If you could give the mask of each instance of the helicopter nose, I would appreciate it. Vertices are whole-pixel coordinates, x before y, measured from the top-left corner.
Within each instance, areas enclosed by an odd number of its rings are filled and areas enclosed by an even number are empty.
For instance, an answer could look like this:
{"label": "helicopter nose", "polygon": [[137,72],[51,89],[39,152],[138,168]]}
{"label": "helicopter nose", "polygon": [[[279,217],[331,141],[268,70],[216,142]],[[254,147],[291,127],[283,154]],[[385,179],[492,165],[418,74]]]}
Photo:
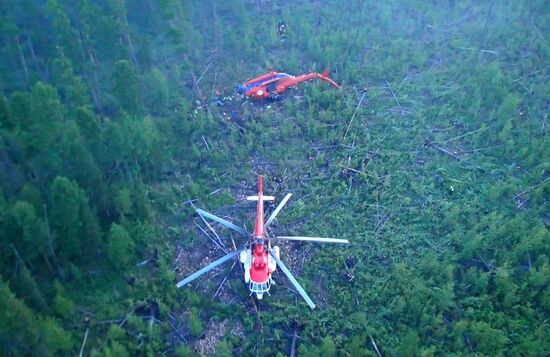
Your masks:
{"label": "helicopter nose", "polygon": [[236,90],[238,94],[243,94],[245,92],[245,88],[244,85],[240,84],[242,85],[238,85],[237,88],[237,90]]}
{"label": "helicopter nose", "polygon": [[263,293],[256,293],[257,299],[260,300],[263,298]]}

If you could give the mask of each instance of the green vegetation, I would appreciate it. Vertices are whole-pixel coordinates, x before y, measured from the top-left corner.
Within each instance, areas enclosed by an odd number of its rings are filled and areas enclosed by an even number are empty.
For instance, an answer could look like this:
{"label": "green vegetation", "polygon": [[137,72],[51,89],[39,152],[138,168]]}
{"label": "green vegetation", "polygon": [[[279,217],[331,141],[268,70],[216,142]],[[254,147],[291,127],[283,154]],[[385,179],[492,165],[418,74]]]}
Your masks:
{"label": "green vegetation", "polygon": [[[0,355],[77,355],[83,347],[84,355],[288,355],[292,350],[303,356],[436,356],[544,356],[550,349],[550,141],[549,137],[550,9],[546,1],[485,2],[385,1],[236,1],[8,0],[0,3]],[[277,232],[339,237],[353,241],[349,247],[285,244],[280,252],[319,307],[311,312],[279,274],[271,295],[255,305],[248,295],[239,267],[208,275],[191,287],[176,290],[175,280],[223,254],[200,230],[191,204],[229,216],[250,227],[253,209],[240,198],[253,193],[257,173],[266,175],[266,191],[280,198],[288,191],[296,194],[273,226]],[[259,105],[232,100],[219,107],[214,104],[215,91],[234,96],[235,85],[271,67],[294,74],[331,68],[331,76],[344,87],[341,92],[321,83],[309,83],[289,92],[285,100]],[[277,34],[277,19],[289,24],[283,40]],[[232,233],[218,229],[227,248]],[[235,110],[238,118],[226,119]]]}

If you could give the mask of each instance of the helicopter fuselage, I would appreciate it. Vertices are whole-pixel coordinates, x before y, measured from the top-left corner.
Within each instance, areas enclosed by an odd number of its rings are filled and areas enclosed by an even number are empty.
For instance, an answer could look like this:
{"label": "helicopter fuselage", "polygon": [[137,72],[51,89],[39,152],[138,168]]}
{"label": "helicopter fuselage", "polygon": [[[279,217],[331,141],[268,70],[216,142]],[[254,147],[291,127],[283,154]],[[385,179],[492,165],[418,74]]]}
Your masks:
{"label": "helicopter fuselage", "polygon": [[286,73],[278,72],[273,71],[250,80],[238,86],[237,92],[245,96],[245,97],[259,100],[260,99],[276,98],[284,93],[288,88],[296,86],[302,82],[311,80],[312,79],[319,79],[330,84],[335,88],[340,89],[340,86],[330,78],[328,76],[328,72],[319,73],[313,72],[296,76],[293,76]]}
{"label": "helicopter fuselage", "polygon": [[[269,255],[267,249],[262,241],[258,241],[249,248],[240,253],[240,261],[243,265],[244,271],[244,279],[251,293],[256,295],[257,299],[262,299],[264,294],[269,292],[270,289],[273,282],[272,277],[272,273],[276,270],[277,264],[274,258]],[[280,259],[280,250],[278,246],[274,246],[272,250]]]}

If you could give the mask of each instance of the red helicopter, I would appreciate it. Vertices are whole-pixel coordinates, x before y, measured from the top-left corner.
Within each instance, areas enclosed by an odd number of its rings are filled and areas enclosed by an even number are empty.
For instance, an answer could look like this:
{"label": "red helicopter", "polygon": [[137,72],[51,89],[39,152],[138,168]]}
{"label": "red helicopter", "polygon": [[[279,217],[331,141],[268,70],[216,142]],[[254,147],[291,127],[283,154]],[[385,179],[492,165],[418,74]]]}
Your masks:
{"label": "red helicopter", "polygon": [[328,71],[326,71],[321,74],[314,72],[306,74],[295,76],[280,72],[273,71],[250,80],[238,86],[237,92],[247,97],[255,99],[260,99],[275,98],[279,96],[289,88],[297,85],[302,82],[316,78],[329,83],[335,88],[340,89],[340,86],[330,78],[328,76]]}
{"label": "red helicopter", "polygon": [[275,197],[263,195],[263,177],[259,175],[258,192],[257,196],[249,196],[246,200],[257,201],[255,229],[252,234],[240,227],[219,217],[200,209],[195,211],[204,218],[210,219],[249,238],[242,246],[177,283],[178,288],[186,285],[214,268],[239,256],[239,260],[244,268],[244,279],[248,286],[251,293],[256,295],[257,299],[262,299],[265,293],[269,294],[273,282],[272,274],[278,266],[311,308],[316,308],[314,303],[286,266],[280,259],[280,250],[278,246],[271,246],[271,240],[286,240],[333,243],[349,244],[348,240],[343,239],[295,236],[281,236],[269,237],[266,230],[293,194],[288,193],[264,223],[264,201],[274,201]]}

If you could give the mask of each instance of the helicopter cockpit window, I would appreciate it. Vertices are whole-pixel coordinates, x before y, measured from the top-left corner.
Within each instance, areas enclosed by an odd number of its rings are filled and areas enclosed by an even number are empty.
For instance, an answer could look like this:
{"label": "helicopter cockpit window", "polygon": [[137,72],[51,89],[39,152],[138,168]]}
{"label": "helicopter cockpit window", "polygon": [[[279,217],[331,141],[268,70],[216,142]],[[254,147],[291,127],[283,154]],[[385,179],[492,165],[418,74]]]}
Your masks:
{"label": "helicopter cockpit window", "polygon": [[268,281],[264,283],[257,283],[251,282],[249,286],[250,291],[253,292],[261,293],[269,291],[271,286],[270,281]]}

